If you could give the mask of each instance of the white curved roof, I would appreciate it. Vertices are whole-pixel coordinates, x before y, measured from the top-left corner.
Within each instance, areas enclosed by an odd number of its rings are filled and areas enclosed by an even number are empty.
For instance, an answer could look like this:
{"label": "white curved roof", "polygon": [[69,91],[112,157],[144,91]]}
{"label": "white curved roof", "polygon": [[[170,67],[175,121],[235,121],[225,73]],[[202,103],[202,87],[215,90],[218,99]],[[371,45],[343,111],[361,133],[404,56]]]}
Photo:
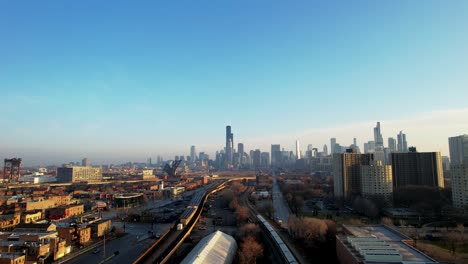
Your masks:
{"label": "white curved roof", "polygon": [[235,240],[232,236],[226,234],[220,231],[217,231],[203,238],[192,250],[184,259],[180,264],[199,263],[209,263],[230,264],[233,262],[236,252],[237,248],[237,244]]}

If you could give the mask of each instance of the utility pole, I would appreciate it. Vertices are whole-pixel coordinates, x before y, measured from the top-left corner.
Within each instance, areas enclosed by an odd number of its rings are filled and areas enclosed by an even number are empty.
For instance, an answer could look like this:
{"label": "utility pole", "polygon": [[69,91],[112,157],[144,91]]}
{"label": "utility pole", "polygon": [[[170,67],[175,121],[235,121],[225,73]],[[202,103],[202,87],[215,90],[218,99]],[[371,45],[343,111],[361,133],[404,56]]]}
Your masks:
{"label": "utility pole", "polygon": [[106,232],[104,232],[104,236],[103,247],[103,259],[105,259],[106,253],[106,244],[105,246],[106,240]]}

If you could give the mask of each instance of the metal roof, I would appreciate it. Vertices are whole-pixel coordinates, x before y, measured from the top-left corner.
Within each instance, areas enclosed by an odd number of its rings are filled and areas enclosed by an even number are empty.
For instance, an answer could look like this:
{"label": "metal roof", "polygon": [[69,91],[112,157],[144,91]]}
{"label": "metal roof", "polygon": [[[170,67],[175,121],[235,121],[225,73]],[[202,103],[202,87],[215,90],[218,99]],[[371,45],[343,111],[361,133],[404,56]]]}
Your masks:
{"label": "metal roof", "polygon": [[217,231],[203,238],[184,259],[181,263],[184,264],[195,263],[193,264],[204,263],[230,264],[233,262],[236,252],[237,248],[237,244],[235,240],[232,236],[226,234],[220,231]]}

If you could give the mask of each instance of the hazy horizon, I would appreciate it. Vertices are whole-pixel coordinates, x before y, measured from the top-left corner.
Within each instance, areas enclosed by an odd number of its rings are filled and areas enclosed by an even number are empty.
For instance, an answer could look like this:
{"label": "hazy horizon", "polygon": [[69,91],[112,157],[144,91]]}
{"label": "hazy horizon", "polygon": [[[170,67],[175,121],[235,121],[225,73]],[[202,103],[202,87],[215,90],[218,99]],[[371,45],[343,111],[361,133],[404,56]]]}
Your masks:
{"label": "hazy horizon", "polygon": [[1,129],[0,158],[22,157],[25,165],[62,164],[88,157],[95,164],[141,161],[160,155],[170,160],[176,155],[188,155],[192,144],[214,158],[214,152],[225,147],[225,125],[232,125],[235,148],[239,142],[245,143],[245,150],[258,149],[270,152],[270,144],[281,144],[286,150],[294,150],[295,140],[300,140],[303,152],[309,143],[320,149],[334,136],[342,146],[349,146],[355,136],[361,148],[363,143],[373,139],[373,126],[380,120],[385,144],[401,130],[407,134],[408,145],[417,147],[418,151],[439,151],[448,156],[448,137],[468,133],[468,78],[465,72],[468,67],[468,1],[384,1],[294,1],[241,1],[232,2],[204,1],[118,3],[114,1],[90,1],[68,2],[45,1],[25,3],[14,1],[0,2],[0,55]]}

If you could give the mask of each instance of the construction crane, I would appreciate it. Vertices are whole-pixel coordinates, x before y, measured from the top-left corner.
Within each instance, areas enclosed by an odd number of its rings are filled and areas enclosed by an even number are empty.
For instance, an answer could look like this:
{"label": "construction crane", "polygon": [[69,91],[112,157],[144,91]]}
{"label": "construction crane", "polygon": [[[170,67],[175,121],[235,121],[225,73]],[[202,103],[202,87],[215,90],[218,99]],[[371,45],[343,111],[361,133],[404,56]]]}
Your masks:
{"label": "construction crane", "polygon": [[170,163],[165,164],[164,168],[163,166],[163,171],[167,173],[169,177],[176,177],[176,171],[178,167],[182,161],[183,160],[174,160],[174,161],[169,164]]}

